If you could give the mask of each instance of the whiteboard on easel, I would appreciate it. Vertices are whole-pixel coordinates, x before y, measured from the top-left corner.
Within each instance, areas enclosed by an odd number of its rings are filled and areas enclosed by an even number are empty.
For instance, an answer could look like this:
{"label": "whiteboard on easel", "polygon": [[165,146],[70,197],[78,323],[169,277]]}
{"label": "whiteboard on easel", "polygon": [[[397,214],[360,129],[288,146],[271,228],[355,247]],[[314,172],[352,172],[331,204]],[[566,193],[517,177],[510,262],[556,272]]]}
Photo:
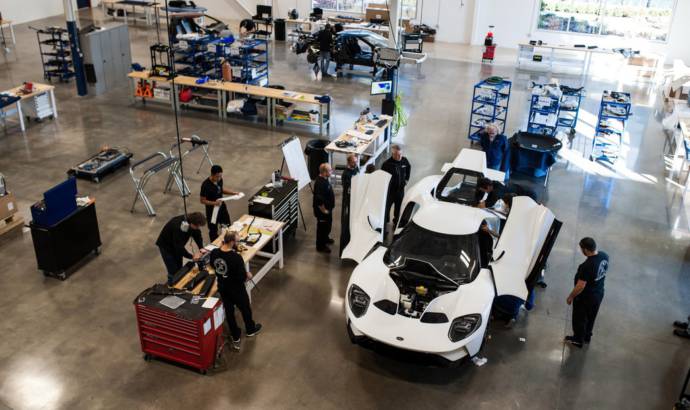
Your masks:
{"label": "whiteboard on easel", "polygon": [[298,181],[298,190],[300,190],[309,184],[311,181],[305,157],[302,151],[301,143],[298,137],[293,137],[291,140],[283,144],[282,149],[291,179],[292,178]]}

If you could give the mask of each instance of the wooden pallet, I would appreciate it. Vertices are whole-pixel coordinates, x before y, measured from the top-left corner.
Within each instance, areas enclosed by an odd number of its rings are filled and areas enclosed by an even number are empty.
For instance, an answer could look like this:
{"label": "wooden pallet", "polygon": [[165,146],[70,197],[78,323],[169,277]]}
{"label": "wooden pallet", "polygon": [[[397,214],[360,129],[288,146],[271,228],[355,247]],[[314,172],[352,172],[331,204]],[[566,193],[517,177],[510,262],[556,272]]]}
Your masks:
{"label": "wooden pallet", "polygon": [[0,220],[0,236],[12,230],[17,227],[24,225],[24,220],[22,216],[15,214],[9,217],[8,217],[3,220]]}

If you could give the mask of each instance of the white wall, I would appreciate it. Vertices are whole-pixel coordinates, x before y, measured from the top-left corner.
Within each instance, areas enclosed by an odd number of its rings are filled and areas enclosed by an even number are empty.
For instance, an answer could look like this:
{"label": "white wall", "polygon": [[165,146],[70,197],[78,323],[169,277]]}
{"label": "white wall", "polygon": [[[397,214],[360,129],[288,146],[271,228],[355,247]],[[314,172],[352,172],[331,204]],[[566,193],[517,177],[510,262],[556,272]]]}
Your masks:
{"label": "white wall", "polygon": [[422,23],[437,29],[436,41],[459,43],[469,43],[471,38],[472,28],[472,21],[475,7],[475,3],[485,1],[483,0],[418,0],[418,5],[417,20]]}
{"label": "white wall", "polygon": [[2,13],[3,19],[12,20],[15,24],[19,24],[52,16],[63,14],[63,0],[0,0],[0,12]]}

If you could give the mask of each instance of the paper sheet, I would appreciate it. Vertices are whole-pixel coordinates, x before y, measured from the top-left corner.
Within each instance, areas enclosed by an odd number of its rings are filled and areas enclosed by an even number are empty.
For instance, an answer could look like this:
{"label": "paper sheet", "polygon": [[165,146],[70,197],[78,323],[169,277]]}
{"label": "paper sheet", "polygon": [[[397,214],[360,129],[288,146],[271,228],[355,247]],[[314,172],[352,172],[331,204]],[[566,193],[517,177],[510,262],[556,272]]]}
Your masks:
{"label": "paper sheet", "polygon": [[270,197],[256,196],[251,200],[254,202],[267,205],[272,203],[274,199]]}
{"label": "paper sheet", "polygon": [[211,320],[209,317],[209,319],[205,321],[203,325],[203,330],[205,336],[211,329]]}
{"label": "paper sheet", "polygon": [[[238,200],[244,197],[245,195],[244,193],[240,192],[238,194],[220,198],[218,199],[222,202],[225,202],[233,200]],[[216,224],[217,219],[220,207],[220,206],[216,205],[215,207],[214,205],[211,221],[212,224]]]}
{"label": "paper sheet", "polygon": [[222,304],[213,314],[214,329],[218,329],[222,325],[225,318],[224,310]]}
{"label": "paper sheet", "polygon": [[202,307],[208,309],[212,309],[216,304],[218,300],[218,298],[214,297],[208,297],[204,303],[203,303]]}

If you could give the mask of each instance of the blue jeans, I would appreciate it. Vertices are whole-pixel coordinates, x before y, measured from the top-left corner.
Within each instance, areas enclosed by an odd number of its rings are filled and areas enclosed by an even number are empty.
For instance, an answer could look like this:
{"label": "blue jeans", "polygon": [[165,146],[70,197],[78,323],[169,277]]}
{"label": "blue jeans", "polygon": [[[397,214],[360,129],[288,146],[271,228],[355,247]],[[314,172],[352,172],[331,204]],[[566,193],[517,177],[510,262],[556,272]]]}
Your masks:
{"label": "blue jeans", "polygon": [[330,51],[322,51],[321,50],[319,60],[320,58],[320,68],[323,76],[328,75],[328,71],[330,63]]}

